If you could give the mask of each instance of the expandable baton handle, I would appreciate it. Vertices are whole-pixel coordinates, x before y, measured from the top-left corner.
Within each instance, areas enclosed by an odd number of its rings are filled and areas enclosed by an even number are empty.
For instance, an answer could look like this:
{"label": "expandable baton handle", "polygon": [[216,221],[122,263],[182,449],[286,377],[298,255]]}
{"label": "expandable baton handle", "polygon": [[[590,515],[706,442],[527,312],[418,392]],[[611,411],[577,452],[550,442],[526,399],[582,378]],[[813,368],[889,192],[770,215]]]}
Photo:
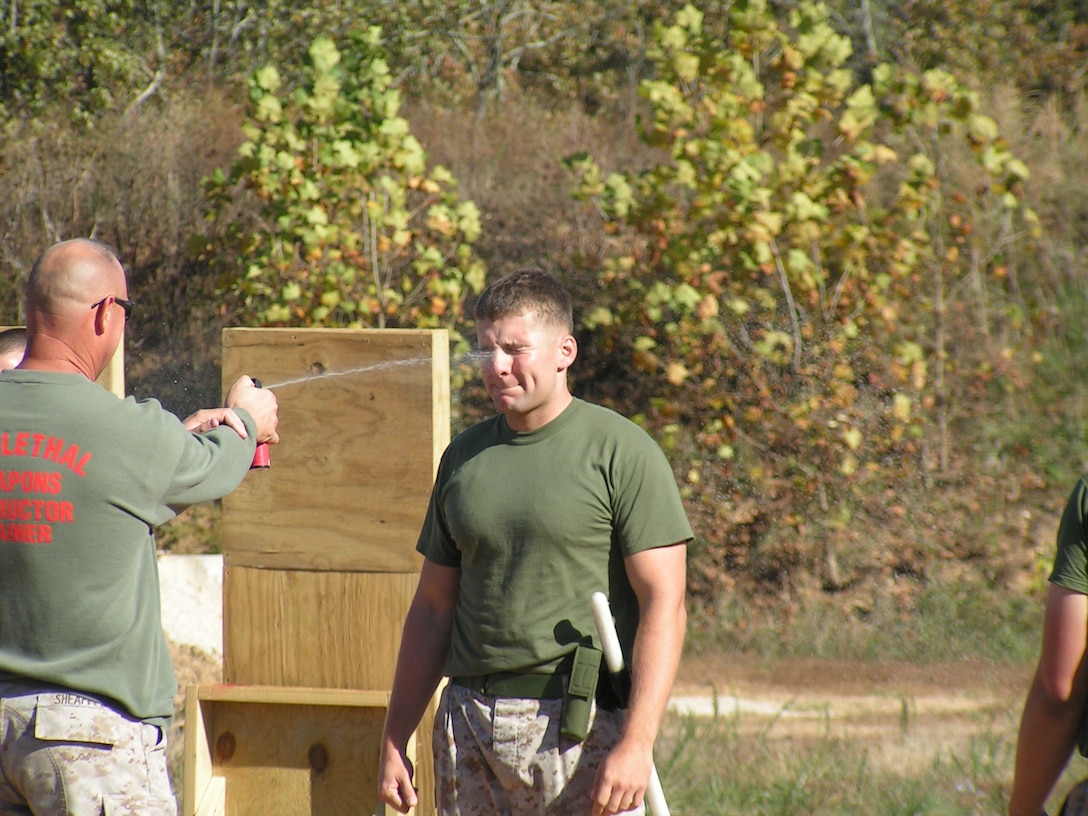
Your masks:
{"label": "expandable baton handle", "polygon": [[[625,664],[614,621],[607,598],[602,591],[592,593],[591,603],[604,657],[611,679],[620,699],[621,706],[626,709],[630,690],[630,677]],[[671,816],[669,811],[655,763],[652,767],[645,796],[646,803],[653,816]]]}
{"label": "expandable baton handle", "polygon": [[627,708],[630,690],[630,675],[625,665],[622,650],[607,598],[604,593],[597,591],[591,597],[592,609],[612,687],[618,697],[621,708]]}

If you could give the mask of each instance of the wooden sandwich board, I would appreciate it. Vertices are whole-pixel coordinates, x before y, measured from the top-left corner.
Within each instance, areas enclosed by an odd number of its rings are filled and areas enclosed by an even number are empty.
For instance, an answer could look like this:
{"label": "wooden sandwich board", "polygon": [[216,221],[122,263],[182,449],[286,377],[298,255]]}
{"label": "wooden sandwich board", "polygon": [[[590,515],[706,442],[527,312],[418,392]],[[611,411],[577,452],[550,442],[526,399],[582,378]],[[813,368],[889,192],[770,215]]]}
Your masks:
{"label": "wooden sandwich board", "polygon": [[[216,762],[214,725],[223,715],[270,722],[249,729],[263,735],[262,755],[282,756],[296,809],[267,811],[285,815],[335,812],[314,809],[289,769],[298,769],[299,732],[322,726],[333,733],[336,720],[345,716],[345,705],[315,706],[306,700],[330,692],[389,695],[403,626],[423,560],[414,550],[439,460],[449,440],[449,345],[445,330],[231,329],[223,332],[223,392],[241,375],[248,374],[276,391],[281,441],[270,449],[271,467],[251,471],[241,486],[223,500],[222,541],[224,560],[224,686],[245,686],[246,701],[222,699],[225,692],[204,686],[191,693],[185,721],[204,723],[205,735],[186,739],[186,816],[195,816],[199,802],[218,802],[215,790],[222,789],[226,816],[247,816],[231,789],[250,787],[237,763]],[[420,796],[419,814],[433,814],[433,766],[429,742],[433,702],[417,734],[416,773]],[[345,734],[355,734],[357,756],[380,737],[384,716],[363,715]],[[353,775],[361,802],[374,792],[374,777]],[[291,689],[292,701],[261,699],[271,689]],[[279,779],[272,760],[258,776]],[[276,741],[296,748],[280,754]]]}

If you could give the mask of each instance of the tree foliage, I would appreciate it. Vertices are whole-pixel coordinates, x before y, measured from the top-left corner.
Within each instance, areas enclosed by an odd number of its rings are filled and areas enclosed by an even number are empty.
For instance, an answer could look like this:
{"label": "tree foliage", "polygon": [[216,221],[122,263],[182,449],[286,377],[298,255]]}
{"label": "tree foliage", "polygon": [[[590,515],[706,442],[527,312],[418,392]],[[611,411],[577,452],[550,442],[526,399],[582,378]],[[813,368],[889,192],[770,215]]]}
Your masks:
{"label": "tree foliage", "polygon": [[[976,98],[949,75],[936,70],[917,76],[880,65],[871,84],[859,85],[846,67],[852,45],[831,27],[825,5],[801,1],[783,26],[762,0],[732,3],[723,39],[706,28],[702,12],[689,5],[654,32],[656,77],[641,84],[650,109],[642,130],[644,140],[668,152],[668,160],[640,172],[605,174],[589,156],[571,157],[583,197],[600,208],[615,238],[600,270],[601,298],[585,320],[611,351],[647,377],[648,401],[677,447],[691,431],[687,473],[690,493],[711,517],[729,518],[745,495],[778,496],[786,524],[801,528],[810,517],[835,526],[848,518],[857,487],[885,483],[917,469],[941,405],[934,368],[949,363],[947,341],[936,335],[954,281],[970,272],[958,250],[977,222],[978,195],[1000,219],[1021,218],[1015,190],[1028,171],[1002,144],[993,121],[979,111]],[[942,158],[961,144],[976,169],[971,179],[982,191],[957,198]],[[778,575],[789,570],[788,547],[779,554]]]}
{"label": "tree foliage", "polygon": [[456,196],[453,176],[441,166],[428,169],[425,152],[398,111],[401,98],[392,83],[377,28],[355,33],[343,52],[328,38],[318,38],[311,47],[304,83],[291,91],[273,66],[259,70],[250,81],[251,114],[244,127],[246,137],[229,172],[217,171],[206,184],[210,220],[218,222],[201,247],[208,257],[223,265],[223,286],[240,298],[249,319],[259,325],[313,325],[367,327],[455,327],[467,292],[481,290],[485,271],[471,249],[481,230],[477,206]]}
{"label": "tree foliage", "polygon": [[908,65],[919,72],[940,67],[977,86],[989,85],[995,81],[1015,85],[1027,93],[1055,93],[1073,97],[1084,88],[1086,53],[1088,49],[1088,7],[1080,0],[963,0],[953,3],[929,0],[833,0],[830,4],[838,9],[844,30],[850,32],[862,60],[869,67],[879,61]]}
{"label": "tree foliage", "polygon": [[147,37],[149,30],[136,4],[128,0],[21,0],[0,5],[0,120],[32,116],[56,105],[70,110],[76,120],[90,121],[99,112],[131,104],[137,96],[135,89],[150,82],[154,76],[152,40]]}
{"label": "tree foliage", "polygon": [[[458,325],[461,303],[482,280],[481,256],[498,268],[545,262],[575,288],[585,312],[576,388],[641,418],[667,447],[684,480],[705,554],[694,548],[693,573],[709,567],[715,578],[780,585],[839,560],[824,576],[832,589],[850,582],[853,567],[911,576],[973,557],[961,511],[939,507],[960,474],[973,497],[1004,503],[1006,491],[1065,477],[1084,462],[1086,411],[1077,383],[1083,355],[1078,344],[1088,202],[1083,192],[1085,11],[1080,0],[908,0],[829,0],[828,8],[786,0],[705,2],[702,15],[674,0],[345,2],[269,0],[18,0],[0,6],[0,158],[8,191],[0,210],[0,261],[11,287],[0,292],[10,323],[19,321],[19,283],[43,245],[74,234],[95,234],[119,247],[141,308],[128,330],[132,387],[194,409],[218,392],[216,328],[221,324],[324,325]],[[588,146],[597,161],[574,159],[589,207],[563,200],[554,158]],[[1012,563],[1042,549],[1001,529],[1003,504],[985,519]],[[866,534],[865,520],[902,533],[902,546],[843,552]],[[1019,200],[1025,170],[1004,142],[1007,134],[1033,169],[1028,189],[1046,224],[1044,238]],[[361,20],[384,29],[383,43],[350,31]],[[636,112],[643,115],[644,146],[630,146]],[[417,140],[441,156],[451,173],[430,165]],[[457,388],[459,423],[476,406]],[[979,88],[1001,130],[964,87]],[[186,255],[184,238],[196,232],[196,256]],[[471,190],[482,217],[457,192]]]}

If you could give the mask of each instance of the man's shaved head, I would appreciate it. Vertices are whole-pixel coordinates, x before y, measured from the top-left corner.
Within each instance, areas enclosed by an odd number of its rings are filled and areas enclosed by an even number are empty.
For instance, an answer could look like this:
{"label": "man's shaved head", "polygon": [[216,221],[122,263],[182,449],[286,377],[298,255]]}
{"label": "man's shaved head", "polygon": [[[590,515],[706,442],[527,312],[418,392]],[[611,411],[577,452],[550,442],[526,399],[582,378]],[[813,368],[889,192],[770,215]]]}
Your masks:
{"label": "man's shaved head", "polygon": [[28,339],[27,350],[20,367],[26,369],[81,373],[93,380],[103,371],[122,340],[125,321],[130,307],[118,302],[127,299],[128,289],[124,270],[115,252],[109,247],[94,240],[78,238],[56,244],[47,249],[34,264],[27,280],[26,303]]}
{"label": "man's shaved head", "polygon": [[78,238],[56,244],[45,251],[33,265],[27,283],[27,311],[59,316],[77,307],[88,308],[96,299],[112,294],[118,297],[125,297],[127,290],[123,268],[113,250],[104,244],[88,239]]}

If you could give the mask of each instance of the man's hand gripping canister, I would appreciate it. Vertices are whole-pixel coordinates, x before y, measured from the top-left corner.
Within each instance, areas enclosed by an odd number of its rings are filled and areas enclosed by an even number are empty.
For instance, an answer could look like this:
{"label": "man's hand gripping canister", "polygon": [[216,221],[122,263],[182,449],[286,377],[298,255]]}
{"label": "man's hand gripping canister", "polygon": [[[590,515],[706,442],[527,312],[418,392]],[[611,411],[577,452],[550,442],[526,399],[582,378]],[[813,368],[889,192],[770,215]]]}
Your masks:
{"label": "man's hand gripping canister", "polygon": [[[627,708],[630,681],[608,600],[604,593],[598,591],[592,594],[591,601],[595,622],[599,634],[605,662],[612,682],[623,708]],[[646,803],[653,816],[671,816],[655,764],[652,768],[645,796]]]}
{"label": "man's hand gripping canister", "polygon": [[[258,443],[256,447],[251,466],[251,469],[258,468],[270,468],[270,452],[268,443]],[[255,387],[261,388],[262,384],[260,380],[256,378],[251,378]]]}

